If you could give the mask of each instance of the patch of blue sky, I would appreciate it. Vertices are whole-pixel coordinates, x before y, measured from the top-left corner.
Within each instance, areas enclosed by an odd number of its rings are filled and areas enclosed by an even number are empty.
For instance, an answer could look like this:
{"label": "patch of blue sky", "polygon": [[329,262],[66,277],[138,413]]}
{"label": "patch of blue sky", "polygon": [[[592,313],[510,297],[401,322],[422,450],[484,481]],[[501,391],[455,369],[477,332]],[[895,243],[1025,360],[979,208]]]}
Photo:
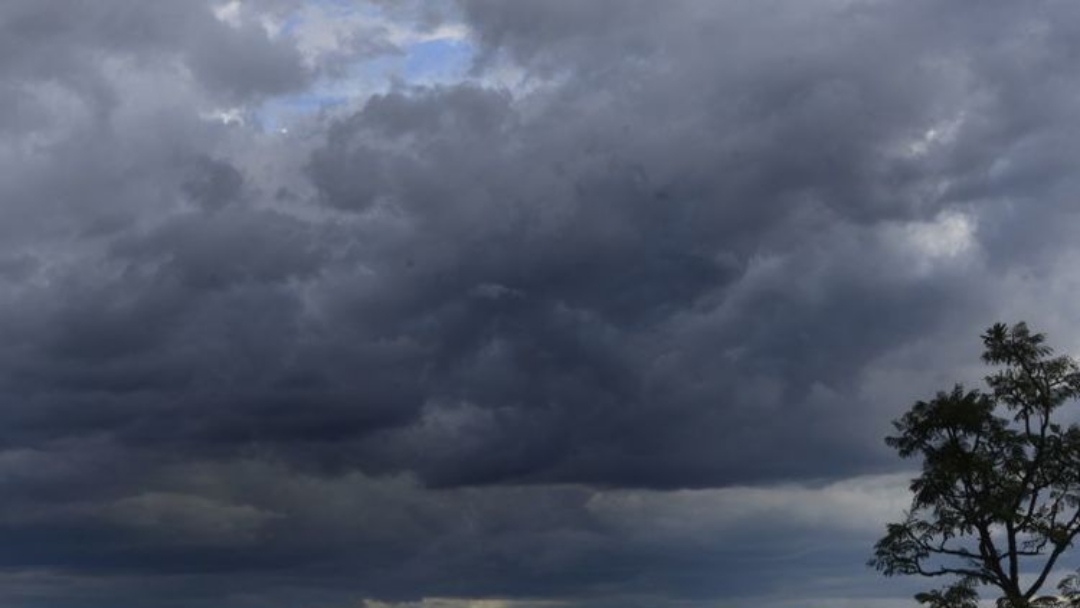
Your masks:
{"label": "patch of blue sky", "polygon": [[361,103],[370,96],[389,90],[395,81],[418,85],[445,84],[466,79],[475,54],[475,46],[466,39],[442,38],[414,43],[405,48],[402,54],[357,60],[347,71],[347,76],[323,79],[306,92],[277,97],[266,101],[256,112],[259,124],[268,132],[287,128],[294,120],[355,102]]}
{"label": "patch of blue sky", "polygon": [[256,112],[259,125],[266,131],[277,131],[285,128],[296,119],[315,114],[319,112],[342,106],[349,102],[349,96],[316,92],[312,92],[275,98],[268,100],[261,105]]}
{"label": "patch of blue sky", "polygon": [[304,22],[300,15],[296,14],[291,14],[282,22],[278,31],[279,34],[289,35],[293,34],[298,27]]}
{"label": "patch of blue sky", "polygon": [[[315,82],[307,90],[266,100],[254,113],[258,124],[268,132],[288,128],[291,123],[321,112],[350,105],[359,105],[372,95],[387,91],[396,83],[419,85],[446,84],[466,80],[476,52],[473,42],[460,34],[431,38],[418,31],[405,38],[413,38],[404,44],[400,53],[359,57],[343,71],[338,71]],[[306,7],[315,11],[301,9],[286,18],[278,31],[287,36],[294,35],[312,19],[320,20],[330,17],[347,23],[355,18],[376,23],[387,20],[388,16],[380,5],[352,0],[308,0]]]}
{"label": "patch of blue sky", "polygon": [[409,47],[405,55],[401,76],[406,82],[425,83],[441,83],[461,80],[466,77],[475,56],[475,46],[467,39],[442,38],[417,43]]}
{"label": "patch of blue sky", "polygon": [[[357,15],[379,16],[380,12],[378,8],[362,3],[357,3],[353,0],[308,0],[305,4],[309,7],[315,8],[321,12],[341,18]],[[279,32],[286,35],[292,34],[305,23],[304,11],[300,10],[288,16],[280,25]]]}

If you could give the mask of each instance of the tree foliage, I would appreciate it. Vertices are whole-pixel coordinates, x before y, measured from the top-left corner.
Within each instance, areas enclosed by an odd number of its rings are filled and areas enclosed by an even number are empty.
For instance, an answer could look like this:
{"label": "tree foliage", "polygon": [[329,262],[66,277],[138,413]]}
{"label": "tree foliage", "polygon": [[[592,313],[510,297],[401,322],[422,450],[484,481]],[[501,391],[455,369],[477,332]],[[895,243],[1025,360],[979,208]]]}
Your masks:
{"label": "tree foliage", "polygon": [[889,524],[885,536],[878,541],[870,564],[886,575],[917,575],[950,580],[944,588],[915,596],[918,601],[933,608],[975,608],[980,587],[996,587],[1001,608],[1080,607],[1080,578],[1074,575],[1059,582],[1057,595],[1039,595],[1080,531],[1080,427],[1061,421],[1061,406],[1080,396],[1080,369],[1072,358],[1054,355],[1042,336],[1021,323],[1011,327],[997,323],[982,336],[985,348],[982,360],[996,369],[986,377],[987,391],[967,390],[959,385],[929,401],[919,401],[894,424],[897,434],[885,440],[904,458],[922,458],[922,473],[911,482],[912,502],[902,522]]}

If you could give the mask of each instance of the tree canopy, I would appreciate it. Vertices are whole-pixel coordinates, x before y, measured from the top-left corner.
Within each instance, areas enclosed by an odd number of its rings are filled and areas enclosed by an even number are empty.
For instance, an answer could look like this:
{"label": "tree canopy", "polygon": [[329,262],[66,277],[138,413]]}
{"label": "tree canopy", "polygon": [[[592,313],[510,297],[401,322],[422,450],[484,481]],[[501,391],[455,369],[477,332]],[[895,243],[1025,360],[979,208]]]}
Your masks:
{"label": "tree canopy", "polygon": [[886,575],[918,575],[949,580],[944,587],[916,595],[917,600],[934,608],[975,608],[981,587],[996,588],[1001,608],[1027,608],[1037,606],[1080,607],[1080,579],[1075,574],[1058,580],[1058,595],[1048,595],[1043,591],[1062,566],[1060,561],[1080,531],[1080,428],[1063,420],[1062,406],[1080,396],[1080,369],[1072,358],[1055,355],[1042,334],[1032,332],[1023,322],[1010,327],[997,323],[983,334],[983,361],[995,369],[985,378],[987,390],[968,390],[959,385],[929,401],[919,401],[894,424],[897,434],[885,439],[903,458],[921,458],[922,473],[911,481],[912,503],[901,522],[888,524],[886,534],[877,543],[870,564]]}

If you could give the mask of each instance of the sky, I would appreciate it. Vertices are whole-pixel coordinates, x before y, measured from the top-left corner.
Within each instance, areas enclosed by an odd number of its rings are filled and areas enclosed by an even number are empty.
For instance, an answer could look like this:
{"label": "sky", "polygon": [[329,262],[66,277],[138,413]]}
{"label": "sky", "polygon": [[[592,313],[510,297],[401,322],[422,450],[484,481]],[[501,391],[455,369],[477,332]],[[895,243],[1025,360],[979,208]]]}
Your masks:
{"label": "sky", "polygon": [[31,608],[907,608],[923,581],[883,579],[865,565],[885,523],[901,516],[915,463],[901,461],[882,443],[891,423],[916,400],[983,377],[978,336],[992,323],[1025,320],[1063,354],[1080,353],[1080,5],[1062,0],[587,0],[428,0],[4,0],[0,13],[0,606]]}

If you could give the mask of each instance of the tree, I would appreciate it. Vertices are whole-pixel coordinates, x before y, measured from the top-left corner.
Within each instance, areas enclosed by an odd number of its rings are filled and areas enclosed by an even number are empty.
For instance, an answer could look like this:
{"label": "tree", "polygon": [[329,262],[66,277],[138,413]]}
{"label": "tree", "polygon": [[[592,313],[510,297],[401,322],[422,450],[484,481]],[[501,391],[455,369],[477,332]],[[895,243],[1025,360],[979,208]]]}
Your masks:
{"label": "tree", "polygon": [[1072,358],[1054,355],[1042,334],[1031,332],[1023,322],[1010,327],[997,323],[982,336],[985,348],[982,360],[996,369],[985,378],[988,391],[966,390],[961,386],[915,405],[894,424],[897,434],[885,439],[903,458],[922,458],[922,473],[911,482],[912,502],[902,522],[889,524],[886,535],[878,541],[869,564],[887,576],[908,575],[950,579],[943,589],[917,594],[916,600],[933,608],[975,608],[980,587],[995,587],[1001,596],[997,603],[1001,608],[1080,607],[1080,575],[1066,577],[1058,583],[1060,596],[1038,595],[1060,566],[1059,560],[1080,532],[1080,427],[1062,424],[1060,407],[1080,395],[1080,369]]}

